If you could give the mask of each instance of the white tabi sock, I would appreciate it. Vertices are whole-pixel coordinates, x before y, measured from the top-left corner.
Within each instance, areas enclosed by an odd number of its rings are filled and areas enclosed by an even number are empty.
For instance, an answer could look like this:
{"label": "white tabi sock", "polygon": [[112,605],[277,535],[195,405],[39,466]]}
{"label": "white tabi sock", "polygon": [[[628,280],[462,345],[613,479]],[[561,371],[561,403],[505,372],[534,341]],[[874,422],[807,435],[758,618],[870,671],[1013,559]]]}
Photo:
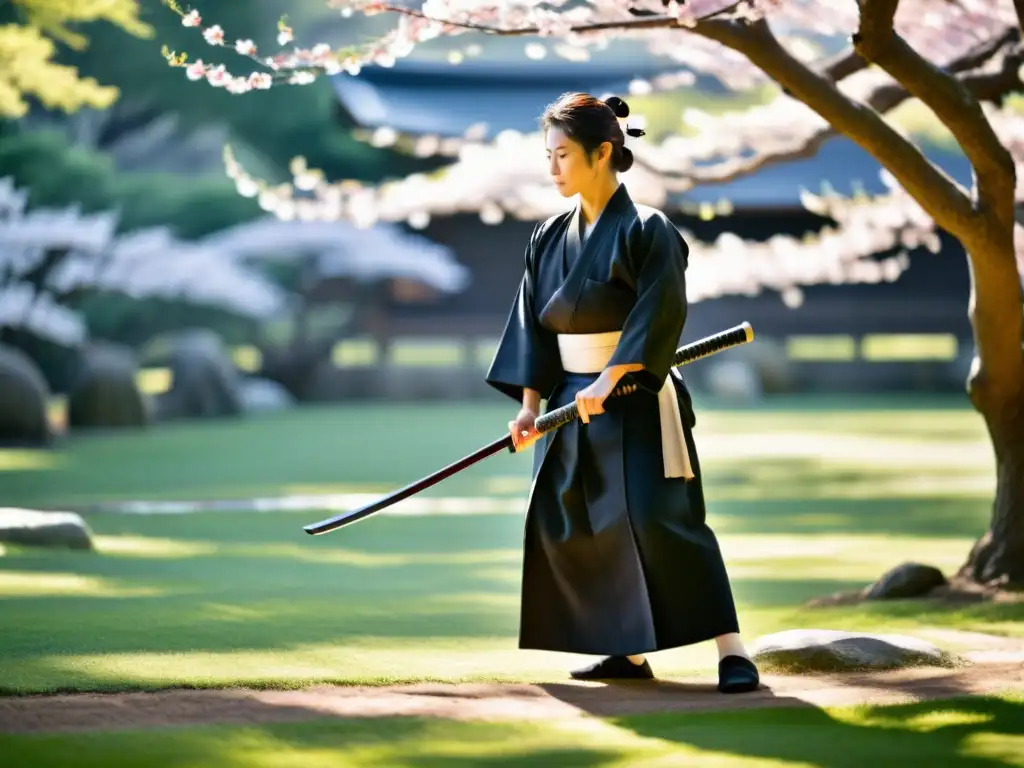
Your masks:
{"label": "white tabi sock", "polygon": [[738,633],[730,633],[719,636],[715,638],[718,649],[719,656],[719,660],[731,655],[739,656],[748,659],[750,658]]}
{"label": "white tabi sock", "polygon": [[628,660],[635,665],[639,666],[643,664],[645,660],[645,655],[632,655],[627,657]]}

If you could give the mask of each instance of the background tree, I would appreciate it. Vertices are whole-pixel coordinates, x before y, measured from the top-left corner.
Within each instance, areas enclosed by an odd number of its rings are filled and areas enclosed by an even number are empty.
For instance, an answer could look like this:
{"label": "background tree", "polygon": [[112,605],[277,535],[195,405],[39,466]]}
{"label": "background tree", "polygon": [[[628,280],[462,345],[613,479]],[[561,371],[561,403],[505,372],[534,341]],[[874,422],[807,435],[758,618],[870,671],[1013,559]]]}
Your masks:
{"label": "background tree", "polygon": [[53,389],[62,390],[81,349],[96,338],[138,345],[157,332],[204,322],[218,329],[242,326],[252,329],[288,308],[289,294],[256,267],[176,239],[164,228],[141,229],[118,236],[115,212],[84,214],[74,209],[27,209],[28,192],[17,190],[10,179],[0,178],[0,343],[20,348],[40,366]]}
{"label": "background tree", "polygon": [[[236,99],[223,90],[200,89],[167,66],[151,40],[153,36],[173,48],[189,41],[195,31],[181,26],[180,19],[155,2],[140,5],[137,18],[146,31],[140,37],[82,10],[97,3],[75,3],[74,48],[61,42],[68,36],[48,36],[28,24],[28,20],[50,18],[28,10],[42,7],[49,15],[68,4],[55,0],[12,3],[0,0],[0,21],[18,22],[18,35],[34,30],[45,37],[53,56],[44,63],[21,55],[17,70],[7,67],[0,47],[0,90],[7,73],[21,72],[28,79],[54,89],[64,81],[53,77],[54,68],[101,88],[103,99],[82,102],[70,115],[51,99],[29,98],[16,110],[0,110],[0,177],[10,176],[18,187],[29,190],[29,207],[79,205],[85,212],[120,210],[119,227],[125,231],[145,226],[169,225],[180,238],[194,239],[263,215],[256,201],[238,197],[231,180],[224,178],[220,152],[228,141],[250,168],[264,175],[285,175],[294,147],[301,146],[311,162],[333,174],[372,180],[440,167],[445,159],[414,157],[363,143],[344,129],[351,124],[326,78],[306,88],[263,91],[247,99]],[[217,8],[223,22],[242,35],[254,35],[275,23],[284,4],[277,0],[253,0]],[[299,31],[336,27],[342,19],[319,0],[288,0],[289,22]],[[343,33],[350,36],[372,33],[372,19],[345,22]],[[126,2],[120,1],[103,5],[112,13]]]}
{"label": "background tree", "polygon": [[[636,144],[637,168],[627,181],[640,199],[657,204],[670,191],[735,179],[770,164],[812,155],[830,135],[842,134],[860,145],[885,168],[891,196],[859,203],[808,196],[808,206],[824,211],[867,205],[868,216],[847,215],[898,241],[928,242],[937,226],[961,241],[968,255],[971,279],[969,311],[976,351],[966,389],[985,422],[994,448],[997,484],[991,527],[971,552],[959,575],[967,582],[1024,587],[1024,306],[1018,249],[1024,249],[1015,203],[1019,198],[1014,153],[1024,157],[1022,120],[1006,97],[1021,88],[1023,2],[1000,1],[847,0],[840,2],[757,0],[638,0],[634,2],[464,2],[429,0],[416,8],[364,0],[328,2],[345,13],[393,14],[398,24],[379,40],[337,52],[324,44],[266,56],[241,40],[234,48],[250,60],[243,71],[197,61],[187,63],[186,76],[240,94],[282,83],[304,84],[320,73],[356,72],[366,62],[388,65],[424,41],[446,36],[481,34],[557,40],[563,52],[577,58],[613,37],[640,37],[651,49],[741,91],[774,83],[778,97],[745,113],[703,120],[698,138]],[[458,159],[442,174],[369,187],[344,180],[333,182],[300,164],[292,184],[274,186],[253,177],[228,153],[228,170],[243,195],[258,197],[262,206],[286,218],[348,218],[365,224],[475,208],[495,222],[506,212],[528,219],[561,210],[544,178],[541,160],[529,167],[530,152],[515,151],[520,140],[536,145],[536,137],[505,136],[492,148],[468,140],[457,151]],[[887,113],[910,98],[920,100],[948,131],[973,168],[975,182],[966,190],[925,157],[913,141],[885,118]],[[181,13],[183,25],[195,27],[214,48],[224,44],[224,30],[195,11]],[[814,281],[797,256],[774,248],[771,253],[790,283]],[[718,242],[738,257],[728,263],[756,283],[755,265],[744,264],[742,243],[735,237]],[[854,264],[867,246],[840,229],[835,244]],[[292,32],[282,23],[277,43],[288,46]]]}
{"label": "background tree", "polygon": [[150,36],[152,29],[140,20],[137,0],[7,0],[0,4],[0,117],[15,118],[23,116],[29,109],[28,97],[36,98],[45,107],[71,113],[83,107],[106,108],[117,100],[118,90],[89,77],[82,77],[76,68],[57,62],[58,44],[77,50],[85,49],[88,39],[72,27],[101,20],[141,39]]}

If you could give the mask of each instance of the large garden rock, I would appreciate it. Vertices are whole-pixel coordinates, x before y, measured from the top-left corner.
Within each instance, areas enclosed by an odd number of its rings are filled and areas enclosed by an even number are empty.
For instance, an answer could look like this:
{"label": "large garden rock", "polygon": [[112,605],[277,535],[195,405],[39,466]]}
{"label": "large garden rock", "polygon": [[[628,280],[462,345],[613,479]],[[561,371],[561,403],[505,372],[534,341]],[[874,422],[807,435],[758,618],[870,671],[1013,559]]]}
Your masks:
{"label": "large garden rock", "polygon": [[68,392],[68,427],[72,429],[105,428],[138,428],[148,424],[151,416],[149,404],[146,397],[140,390],[137,383],[138,366],[134,354],[129,348],[111,344],[94,344],[81,353],[77,374]]}
{"label": "large garden rock", "polygon": [[48,414],[49,387],[39,367],[26,355],[18,349],[0,344],[0,445],[13,446],[39,446],[49,444],[53,436]]}
{"label": "large garden rock", "polygon": [[252,377],[246,379],[241,383],[240,392],[243,408],[247,413],[280,411],[292,408],[295,404],[295,398],[283,385],[275,381],[263,378]]}
{"label": "large garden rock", "polygon": [[714,395],[736,401],[754,401],[765,395],[793,392],[796,385],[796,372],[789,358],[785,345],[779,340],[769,337],[757,336],[753,342],[721,353],[702,365],[703,374],[702,381],[705,388]]}
{"label": "large garden rock", "polygon": [[755,401],[760,399],[764,392],[755,365],[749,361],[741,360],[724,360],[709,362],[705,376],[705,383],[708,389],[714,396],[733,401]]}
{"label": "large garden rock", "polygon": [[865,590],[864,597],[869,600],[902,599],[921,597],[948,583],[943,573],[935,567],[911,562],[900,565],[887,572]]}
{"label": "large garden rock", "polygon": [[181,332],[161,340],[159,361],[170,369],[172,378],[171,388],[156,400],[157,417],[161,420],[226,417],[240,415],[244,410],[241,389],[241,377],[220,337],[211,331],[201,329]]}
{"label": "large garden rock", "polygon": [[47,512],[16,508],[0,508],[0,541],[18,545],[74,549],[93,549],[91,530],[79,514],[68,512]]}
{"label": "large garden rock", "polygon": [[923,640],[902,635],[858,633],[819,629],[785,631],[759,638],[752,649],[752,657],[764,670],[782,673],[866,671],[915,667],[948,667],[957,665],[960,660],[951,654]]}

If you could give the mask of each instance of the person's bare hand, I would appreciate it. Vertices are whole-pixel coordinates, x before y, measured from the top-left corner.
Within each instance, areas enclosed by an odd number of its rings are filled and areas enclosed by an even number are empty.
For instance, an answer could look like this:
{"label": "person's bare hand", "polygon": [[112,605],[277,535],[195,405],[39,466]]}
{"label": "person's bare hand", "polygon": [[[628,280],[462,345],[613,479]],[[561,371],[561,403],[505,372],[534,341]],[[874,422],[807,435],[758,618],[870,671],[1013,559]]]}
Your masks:
{"label": "person's bare hand", "polygon": [[595,381],[577,393],[575,399],[576,404],[580,419],[584,424],[588,424],[591,417],[605,413],[604,402],[610,395],[615,387],[615,382],[602,373]]}
{"label": "person's bare hand", "polygon": [[514,446],[516,452],[520,452],[534,443],[542,436],[536,431],[535,422],[538,414],[531,409],[525,407],[520,410],[515,419],[508,423]]}

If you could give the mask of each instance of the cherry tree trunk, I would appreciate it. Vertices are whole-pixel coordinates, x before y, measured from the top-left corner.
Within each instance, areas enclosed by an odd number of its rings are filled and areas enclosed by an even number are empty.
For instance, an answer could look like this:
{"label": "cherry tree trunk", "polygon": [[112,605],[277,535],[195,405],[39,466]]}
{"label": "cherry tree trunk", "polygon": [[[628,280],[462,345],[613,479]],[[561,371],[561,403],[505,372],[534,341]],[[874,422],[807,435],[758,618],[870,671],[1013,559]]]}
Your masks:
{"label": "cherry tree trunk", "polygon": [[959,575],[980,583],[1009,587],[1024,588],[1024,414],[1024,389],[1015,405],[1008,403],[1004,408],[983,414],[995,449],[997,487],[989,529],[973,547]]}
{"label": "cherry tree trunk", "polygon": [[989,529],[973,547],[958,576],[983,584],[1008,588],[1024,589],[1024,338],[1024,306],[1021,299],[1021,280],[1014,257],[1012,232],[998,226],[973,242],[965,242],[970,258],[972,289],[970,312],[976,347],[976,356],[967,389],[975,407],[985,421],[994,451],[997,485]]}

